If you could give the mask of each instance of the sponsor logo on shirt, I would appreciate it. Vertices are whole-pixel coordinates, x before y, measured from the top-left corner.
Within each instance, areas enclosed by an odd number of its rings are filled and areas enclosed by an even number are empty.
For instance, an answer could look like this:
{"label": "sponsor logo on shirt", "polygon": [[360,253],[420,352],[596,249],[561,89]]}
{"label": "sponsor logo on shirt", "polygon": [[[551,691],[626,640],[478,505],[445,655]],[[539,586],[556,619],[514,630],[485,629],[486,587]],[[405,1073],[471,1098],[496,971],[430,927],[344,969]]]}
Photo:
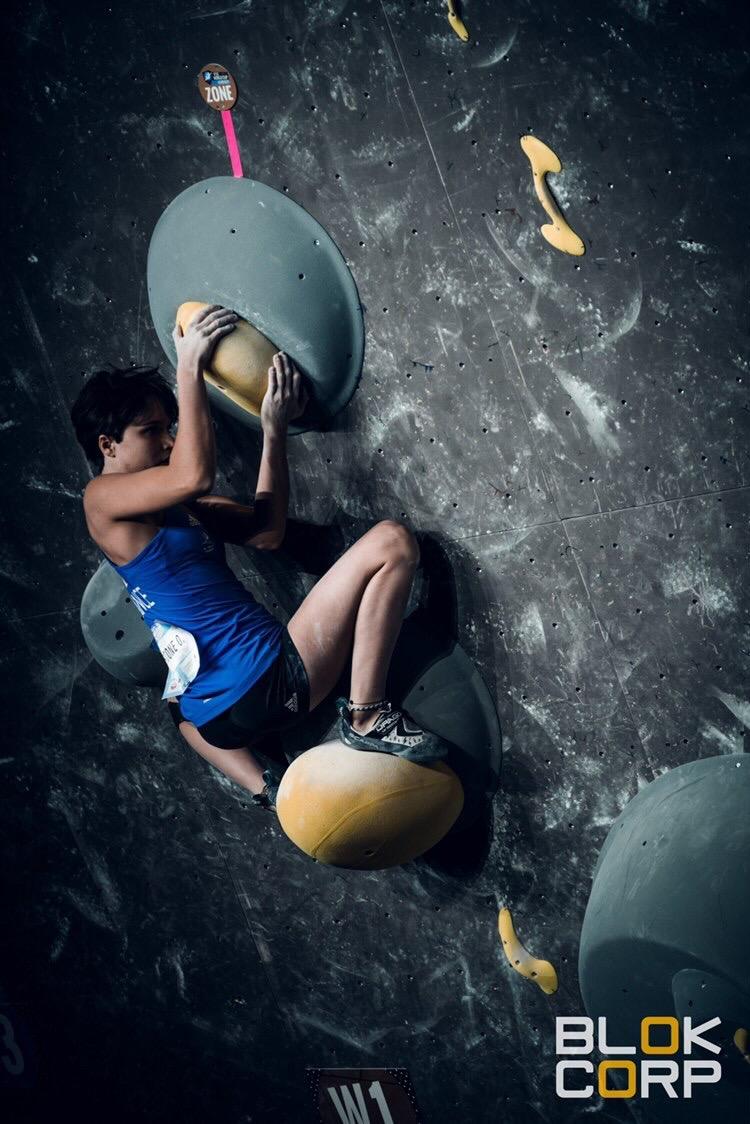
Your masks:
{"label": "sponsor logo on shirt", "polygon": [[156,602],[150,599],[146,593],[142,590],[140,586],[134,586],[130,592],[131,599],[143,617],[146,611],[154,607]]}

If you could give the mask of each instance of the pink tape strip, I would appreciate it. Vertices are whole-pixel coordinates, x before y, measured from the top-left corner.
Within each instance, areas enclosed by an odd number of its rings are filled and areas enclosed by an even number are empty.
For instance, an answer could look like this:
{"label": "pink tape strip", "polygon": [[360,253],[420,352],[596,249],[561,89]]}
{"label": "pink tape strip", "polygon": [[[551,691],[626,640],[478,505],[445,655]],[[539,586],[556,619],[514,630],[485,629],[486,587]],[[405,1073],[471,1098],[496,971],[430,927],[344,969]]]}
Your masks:
{"label": "pink tape strip", "polygon": [[230,110],[222,110],[221,115],[228,147],[233,176],[236,178],[243,178],[243,173],[240,155],[232,119],[232,115]]}

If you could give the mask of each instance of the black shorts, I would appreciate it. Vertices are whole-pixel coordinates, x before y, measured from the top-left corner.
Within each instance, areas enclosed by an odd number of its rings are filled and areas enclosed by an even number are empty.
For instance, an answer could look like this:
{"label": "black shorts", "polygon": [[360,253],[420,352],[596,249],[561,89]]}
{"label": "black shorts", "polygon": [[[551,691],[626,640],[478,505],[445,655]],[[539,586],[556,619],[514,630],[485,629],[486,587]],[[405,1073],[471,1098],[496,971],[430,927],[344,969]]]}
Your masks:
{"label": "black shorts", "polygon": [[[211,745],[228,749],[246,746],[270,733],[280,731],[304,718],[309,713],[309,682],[303,662],[286,628],[281,633],[281,649],[275,660],[254,684],[229,708],[213,719],[197,728],[202,737]],[[170,714],[176,726],[183,720],[179,705],[167,704]]]}

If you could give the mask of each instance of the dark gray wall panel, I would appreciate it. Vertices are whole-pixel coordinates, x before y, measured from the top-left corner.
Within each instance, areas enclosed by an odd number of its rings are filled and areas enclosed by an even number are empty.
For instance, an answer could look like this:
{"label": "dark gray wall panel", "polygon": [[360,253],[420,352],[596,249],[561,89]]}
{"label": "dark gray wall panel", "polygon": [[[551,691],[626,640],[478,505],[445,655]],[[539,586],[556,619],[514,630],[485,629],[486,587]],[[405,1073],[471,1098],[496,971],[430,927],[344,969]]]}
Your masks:
{"label": "dark gray wall panel", "polygon": [[[743,126],[750,99],[747,52],[732,20],[719,19],[719,9],[699,5],[547,9],[525,4],[473,5],[466,11],[474,42],[465,48],[454,36],[443,34],[439,3],[413,9],[385,4],[397,56],[403,64],[474,271],[474,282],[498,335],[510,350],[509,370],[563,517],[739,485],[747,479],[746,365],[748,326],[744,308],[747,286],[741,195],[747,152]],[[537,230],[546,218],[534,195],[529,164],[518,138],[529,131],[546,141],[560,157],[564,170],[548,182],[588,252],[574,259],[550,248]]]}

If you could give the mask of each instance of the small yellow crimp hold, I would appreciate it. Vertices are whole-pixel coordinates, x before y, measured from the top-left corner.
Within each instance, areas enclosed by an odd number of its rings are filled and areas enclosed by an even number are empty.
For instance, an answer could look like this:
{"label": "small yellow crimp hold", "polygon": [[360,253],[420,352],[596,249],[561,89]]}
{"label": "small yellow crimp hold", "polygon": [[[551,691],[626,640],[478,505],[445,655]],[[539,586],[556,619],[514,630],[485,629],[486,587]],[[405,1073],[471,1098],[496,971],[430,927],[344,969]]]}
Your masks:
{"label": "small yellow crimp hold", "polygon": [[558,978],[555,968],[549,961],[538,959],[529,953],[521,943],[515,931],[510,910],[504,907],[499,911],[498,929],[506,957],[513,968],[523,976],[534,980],[543,992],[548,995],[554,994],[558,988]]}
{"label": "small yellow crimp hold", "polygon": [[470,38],[468,30],[460,17],[456,8],[454,0],[448,0],[448,19],[451,27],[463,42],[467,42]]}

